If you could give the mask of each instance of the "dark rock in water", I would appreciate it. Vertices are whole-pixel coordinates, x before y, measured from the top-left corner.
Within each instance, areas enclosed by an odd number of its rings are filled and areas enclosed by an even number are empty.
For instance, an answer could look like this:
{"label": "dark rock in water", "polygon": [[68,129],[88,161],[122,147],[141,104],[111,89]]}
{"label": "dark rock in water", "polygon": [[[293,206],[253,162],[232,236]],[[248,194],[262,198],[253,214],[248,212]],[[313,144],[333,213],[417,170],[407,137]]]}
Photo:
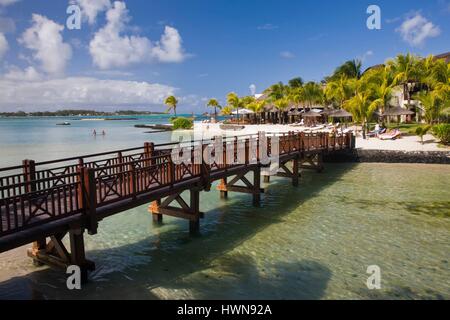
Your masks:
{"label": "dark rock in water", "polygon": [[136,128],[141,128],[158,130],[167,131],[171,131],[173,130],[173,126],[171,125],[159,124],[155,124],[147,125],[140,124],[133,126]]}

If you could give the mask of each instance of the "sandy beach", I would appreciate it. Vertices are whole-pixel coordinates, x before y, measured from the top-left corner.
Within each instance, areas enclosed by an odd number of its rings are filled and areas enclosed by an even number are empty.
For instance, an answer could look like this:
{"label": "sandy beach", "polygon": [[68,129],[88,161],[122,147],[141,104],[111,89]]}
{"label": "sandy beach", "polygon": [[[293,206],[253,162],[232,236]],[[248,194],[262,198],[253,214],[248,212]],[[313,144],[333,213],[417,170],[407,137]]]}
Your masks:
{"label": "sandy beach", "polygon": [[[377,138],[372,138],[364,139],[357,133],[356,142],[356,148],[371,150],[413,151],[446,151],[450,152],[450,147],[439,144],[439,142],[433,135],[429,134],[424,136],[424,144],[422,144],[418,136],[407,136],[403,135],[400,139],[392,140],[381,140]],[[282,125],[278,124],[245,125],[243,130],[224,130],[220,128],[220,124],[198,123],[194,123],[194,134],[196,141],[201,137],[205,139],[218,135],[223,135],[232,136],[237,135],[256,134],[259,132],[266,132],[266,134],[274,133],[297,132],[307,132],[311,129],[303,126]],[[355,127],[349,127],[350,130],[355,130]]]}

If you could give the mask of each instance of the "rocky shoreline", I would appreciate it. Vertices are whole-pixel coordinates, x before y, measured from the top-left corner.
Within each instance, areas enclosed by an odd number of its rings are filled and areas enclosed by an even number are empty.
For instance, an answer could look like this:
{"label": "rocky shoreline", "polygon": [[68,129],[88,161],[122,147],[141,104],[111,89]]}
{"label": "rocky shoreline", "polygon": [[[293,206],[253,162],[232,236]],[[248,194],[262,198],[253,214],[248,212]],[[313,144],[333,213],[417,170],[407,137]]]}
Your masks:
{"label": "rocky shoreline", "polygon": [[389,150],[378,150],[357,149],[350,151],[344,151],[339,153],[327,155],[324,157],[324,161],[329,162],[354,162],[377,163],[415,163],[438,164],[450,164],[450,151],[411,151]]}

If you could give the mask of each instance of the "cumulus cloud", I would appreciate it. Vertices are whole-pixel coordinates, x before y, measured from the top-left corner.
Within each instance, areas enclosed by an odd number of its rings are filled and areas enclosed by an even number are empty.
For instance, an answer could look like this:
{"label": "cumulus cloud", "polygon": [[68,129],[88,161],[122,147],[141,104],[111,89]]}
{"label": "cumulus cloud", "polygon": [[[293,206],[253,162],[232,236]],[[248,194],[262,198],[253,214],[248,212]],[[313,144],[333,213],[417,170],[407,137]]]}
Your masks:
{"label": "cumulus cloud", "polygon": [[90,43],[89,50],[95,65],[102,69],[108,69],[116,67],[123,67],[137,63],[156,61],[163,62],[180,62],[184,60],[186,56],[182,47],[182,40],[177,30],[167,25],[160,41],[154,44],[146,37],[122,35],[129,20],[128,11],[124,2],[116,1],[113,6],[107,11],[106,18],[107,24],[96,33]]}
{"label": "cumulus cloud", "polygon": [[32,14],[32,26],[24,32],[18,40],[20,44],[33,51],[32,57],[41,64],[41,68],[49,74],[58,75],[64,73],[67,62],[72,57],[72,50],[70,45],[64,42],[61,33],[65,27],[43,16],[36,14]]}
{"label": "cumulus cloud", "polygon": [[251,84],[249,87],[251,94],[251,95],[255,95],[256,93],[256,86],[255,84]]}
{"label": "cumulus cloud", "polygon": [[428,38],[437,37],[441,32],[440,27],[436,26],[430,21],[425,18],[419,13],[418,13],[413,16],[406,19],[396,31],[402,36],[403,40],[410,44],[411,46],[416,47],[422,47],[425,43]]}
{"label": "cumulus cloud", "polygon": [[90,77],[71,77],[60,79],[50,79],[38,81],[31,81],[26,79],[27,73],[32,74],[30,70],[21,74],[16,70],[16,76],[4,76],[0,81],[0,92],[2,92],[0,99],[0,110],[17,110],[17,108],[25,110],[36,110],[37,107],[41,110],[53,110],[62,108],[77,107],[89,107],[100,108],[126,106],[138,106],[161,105],[165,97],[175,94],[176,89],[170,86],[145,82],[128,81],[118,80],[101,80]]}
{"label": "cumulus cloud", "polygon": [[0,0],[0,6],[7,6],[11,5],[20,1],[21,0]]}
{"label": "cumulus cloud", "polygon": [[2,59],[4,55],[9,48],[9,46],[6,38],[3,33],[0,33],[0,59]]}
{"label": "cumulus cloud", "polygon": [[91,25],[95,23],[97,18],[98,14],[109,9],[111,7],[111,3],[110,0],[74,0],[70,3],[76,4],[81,8],[83,19],[89,23]]}
{"label": "cumulus cloud", "polygon": [[31,66],[28,67],[23,70],[15,66],[11,66],[8,71],[3,77],[8,80],[23,81],[36,81],[41,80],[41,76],[35,68]]}
{"label": "cumulus cloud", "polygon": [[289,51],[282,51],[281,53],[280,51],[280,56],[285,59],[291,59],[295,58],[295,54]]}

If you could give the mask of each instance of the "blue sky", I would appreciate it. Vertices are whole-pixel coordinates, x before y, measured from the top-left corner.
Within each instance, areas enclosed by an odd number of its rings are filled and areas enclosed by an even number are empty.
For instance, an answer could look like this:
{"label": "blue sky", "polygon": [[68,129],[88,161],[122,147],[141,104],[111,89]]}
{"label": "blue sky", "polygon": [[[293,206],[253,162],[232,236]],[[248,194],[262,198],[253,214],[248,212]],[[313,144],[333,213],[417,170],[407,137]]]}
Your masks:
{"label": "blue sky", "polygon": [[[307,80],[319,81],[346,59],[361,58],[365,67],[383,62],[399,53],[411,52],[422,55],[450,52],[450,0],[344,1],[233,0],[124,0],[120,6],[109,0],[89,0],[100,8],[89,13],[84,0],[73,0],[83,11],[81,30],[68,30],[66,26],[68,0],[0,0],[0,87],[6,94],[0,96],[0,110],[51,110],[62,107],[93,107],[97,109],[122,109],[126,107],[151,110],[163,110],[160,104],[164,95],[172,93],[181,98],[180,109],[186,111],[203,111],[206,98],[218,97],[223,103],[227,92],[234,91],[241,95],[250,94],[250,85],[256,85],[256,93],[278,81],[286,81],[298,75]],[[382,30],[370,30],[366,27],[367,7],[372,4],[381,7]],[[110,10],[113,20],[108,22],[106,16]],[[163,34],[167,37],[166,45],[160,39]]]}

